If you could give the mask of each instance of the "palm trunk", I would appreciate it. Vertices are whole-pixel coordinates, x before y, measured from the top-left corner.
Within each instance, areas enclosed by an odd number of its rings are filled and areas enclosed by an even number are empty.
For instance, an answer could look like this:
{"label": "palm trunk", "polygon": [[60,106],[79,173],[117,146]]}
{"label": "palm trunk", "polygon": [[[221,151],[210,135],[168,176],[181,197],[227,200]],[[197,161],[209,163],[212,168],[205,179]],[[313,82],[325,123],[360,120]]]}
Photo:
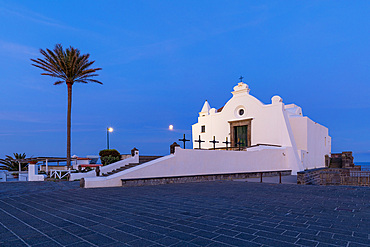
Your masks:
{"label": "palm trunk", "polygon": [[67,83],[68,93],[68,101],[67,120],[67,168],[68,170],[71,166],[71,113],[72,95],[72,85],[71,83]]}

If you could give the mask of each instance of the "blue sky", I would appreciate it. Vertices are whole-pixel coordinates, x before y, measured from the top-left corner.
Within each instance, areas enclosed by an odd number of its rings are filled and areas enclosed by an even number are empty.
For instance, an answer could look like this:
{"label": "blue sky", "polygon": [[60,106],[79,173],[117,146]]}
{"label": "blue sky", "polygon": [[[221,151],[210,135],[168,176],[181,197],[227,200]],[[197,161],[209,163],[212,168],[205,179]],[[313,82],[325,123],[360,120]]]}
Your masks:
{"label": "blue sky", "polygon": [[[0,53],[1,92],[0,103],[0,157],[15,152],[26,152],[28,156],[64,156],[66,144],[66,85],[54,86],[53,79],[40,75],[40,70],[31,66],[30,58],[40,57],[38,49],[53,48],[57,42],[65,46],[71,45],[80,49],[82,53],[90,53],[97,67],[102,67],[99,78],[105,84],[73,85],[72,131],[72,153],[81,156],[93,154],[106,147],[106,126],[112,126],[115,130],[111,135],[111,147],[127,154],[131,148],[137,147],[142,154],[154,154],[163,155],[169,153],[169,144],[186,134],[190,137],[191,127],[197,120],[197,115],[205,99],[209,101],[212,107],[221,107],[231,96],[230,92],[241,74],[245,77],[244,81],[250,86],[252,94],[265,103],[269,103],[272,96],[280,95],[286,103],[294,103],[302,107],[305,115],[329,128],[333,152],[351,150],[355,152],[355,161],[370,161],[370,75],[369,70],[370,44],[370,22],[368,16],[370,9],[370,1],[133,1],[33,1],[0,1]],[[174,124],[175,132],[168,131],[169,124]]]}

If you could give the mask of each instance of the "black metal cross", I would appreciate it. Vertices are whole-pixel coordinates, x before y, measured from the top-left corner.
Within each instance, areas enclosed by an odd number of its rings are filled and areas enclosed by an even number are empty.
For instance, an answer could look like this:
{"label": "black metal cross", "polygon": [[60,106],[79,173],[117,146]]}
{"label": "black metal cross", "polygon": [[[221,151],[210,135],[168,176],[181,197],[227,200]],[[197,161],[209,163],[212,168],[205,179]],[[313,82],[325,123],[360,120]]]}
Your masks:
{"label": "black metal cross", "polygon": [[201,140],[201,136],[199,134],[199,139],[194,141],[199,143],[199,149],[201,149],[201,143],[206,141]]}
{"label": "black metal cross", "polygon": [[226,144],[226,150],[228,150],[228,144],[232,143],[228,141],[228,137],[226,137],[226,141],[225,142],[221,142]]}
{"label": "black metal cross", "polygon": [[240,81],[241,83],[244,77],[242,76],[241,75],[239,79]]}
{"label": "black metal cross", "polygon": [[185,138],[185,133],[183,136],[183,139],[179,139],[179,141],[182,141],[184,146],[184,150],[185,148],[185,144],[187,141],[191,141]]}
{"label": "black metal cross", "polygon": [[238,141],[236,144],[238,145],[239,151],[241,151],[241,145],[245,143],[243,142],[241,142],[239,138]]}
{"label": "black metal cross", "polygon": [[215,147],[216,143],[218,143],[220,142],[215,140],[215,136],[213,136],[213,140],[208,142],[214,143],[213,144],[213,148],[215,151]]}

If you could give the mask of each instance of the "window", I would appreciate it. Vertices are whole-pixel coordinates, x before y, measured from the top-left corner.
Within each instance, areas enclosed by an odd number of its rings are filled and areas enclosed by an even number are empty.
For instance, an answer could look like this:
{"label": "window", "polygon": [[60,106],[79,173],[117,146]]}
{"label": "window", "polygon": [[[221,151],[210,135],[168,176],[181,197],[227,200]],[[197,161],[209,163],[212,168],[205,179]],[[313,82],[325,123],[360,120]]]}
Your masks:
{"label": "window", "polygon": [[239,112],[239,114],[240,116],[244,115],[244,109],[240,109]]}
{"label": "window", "polygon": [[205,133],[205,125],[204,125],[202,126],[201,127],[201,133]]}

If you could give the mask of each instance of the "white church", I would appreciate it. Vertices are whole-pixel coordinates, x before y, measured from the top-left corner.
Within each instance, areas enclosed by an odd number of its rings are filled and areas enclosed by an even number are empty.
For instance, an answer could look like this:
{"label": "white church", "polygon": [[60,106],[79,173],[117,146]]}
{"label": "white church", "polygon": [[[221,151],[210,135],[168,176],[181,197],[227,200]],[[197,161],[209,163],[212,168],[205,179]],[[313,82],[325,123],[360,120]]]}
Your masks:
{"label": "white church", "polygon": [[199,113],[198,120],[192,127],[192,135],[193,149],[184,149],[178,146],[171,154],[141,164],[138,151],[133,152],[132,156],[101,168],[102,176],[96,176],[95,171],[84,173],[72,173],[69,180],[82,179],[83,187],[87,188],[137,185],[217,180],[248,177],[263,173],[267,175],[281,173],[295,174],[306,169],[325,167],[325,155],[331,156],[331,138],[328,133],[328,128],[321,125],[304,116],[300,107],[294,104],[284,104],[282,98],[278,96],[272,97],[270,104],[265,104],[250,94],[250,90],[247,84],[240,82],[234,88],[231,99],[222,107],[217,110],[206,101]]}
{"label": "white church", "polygon": [[206,142],[201,143],[201,148],[211,149],[214,145],[208,140],[213,140],[213,136],[220,142],[216,144],[216,147],[226,147],[226,137],[232,147],[240,146],[245,147],[244,150],[253,150],[253,147],[285,147],[290,150],[289,155],[291,155],[290,159],[295,160],[295,166],[291,166],[293,170],[301,170],[325,166],[325,154],[330,156],[331,150],[331,138],[328,133],[328,129],[303,115],[301,107],[294,104],[289,104],[285,105],[281,97],[277,96],[272,97],[270,104],[264,104],[256,98],[250,94],[250,90],[247,84],[241,82],[234,87],[233,96],[224,106],[218,109],[211,108],[209,102],[205,101],[203,107],[199,113],[198,122],[192,126],[193,148],[199,147],[199,137]]}

